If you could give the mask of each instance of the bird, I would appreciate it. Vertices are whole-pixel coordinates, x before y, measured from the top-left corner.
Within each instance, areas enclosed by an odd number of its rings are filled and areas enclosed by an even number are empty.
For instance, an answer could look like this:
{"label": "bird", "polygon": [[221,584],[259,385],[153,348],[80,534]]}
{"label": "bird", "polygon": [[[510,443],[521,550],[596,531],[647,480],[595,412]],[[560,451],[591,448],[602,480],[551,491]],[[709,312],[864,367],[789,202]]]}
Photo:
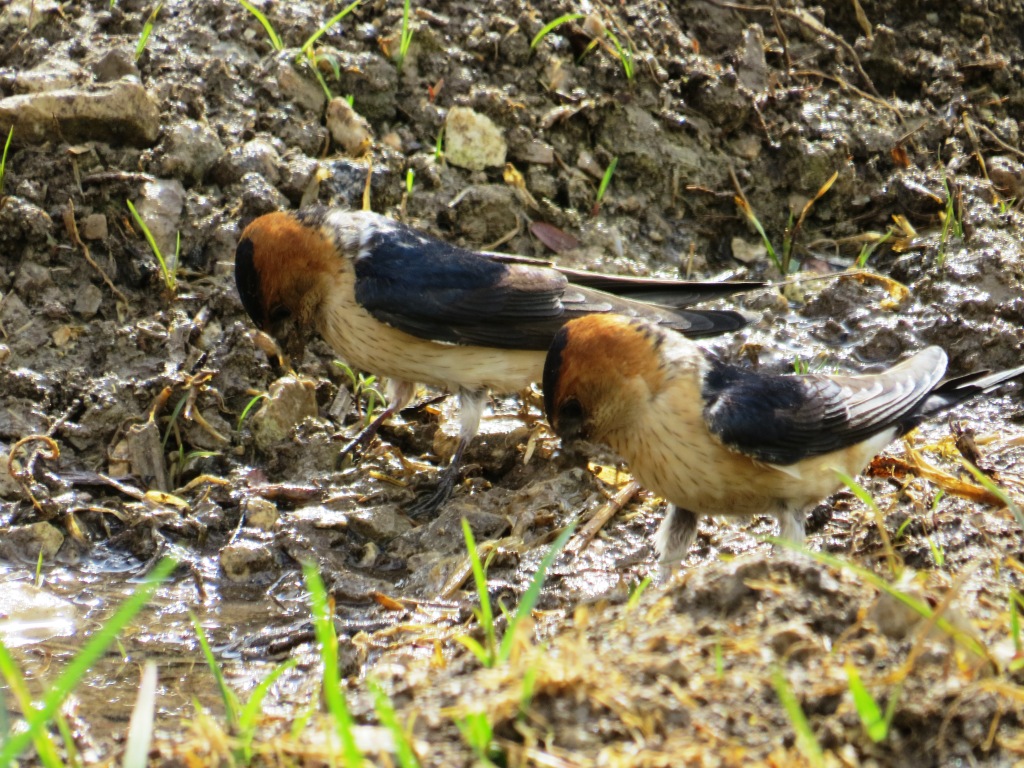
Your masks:
{"label": "bird", "polygon": [[441,473],[436,492],[412,505],[416,515],[435,509],[451,495],[464,450],[477,431],[488,391],[505,393],[523,390],[541,378],[546,351],[556,331],[569,319],[589,314],[611,312],[642,317],[694,337],[737,331],[749,322],[743,314],[730,310],[685,310],[689,304],[764,286],[760,281],[699,282],[621,277],[558,268],[543,260],[464,249],[374,212],[313,205],[298,211],[269,212],[245,226],[236,249],[235,280],[241,303],[256,326],[274,337],[289,356],[301,354],[306,336],[315,330],[345,362],[366,372],[390,378],[388,405],[343,452],[366,445],[379,426],[413,399],[418,383],[457,392],[460,402],[460,438],[448,467]]}
{"label": "bird", "polygon": [[844,486],[835,469],[852,478],[885,446],[933,416],[1024,374],[1024,365],[997,373],[983,371],[943,380],[948,361],[941,347],[929,346],[883,372],[858,375],[781,375],[762,373],[724,362],[687,338],[643,319],[604,314],[572,319],[556,333],[546,359],[542,382],[546,419],[564,444],[607,446],[625,461],[638,483],[670,503],[653,543],[662,575],[669,573],[688,555],[701,516],[774,515],[779,521],[781,538],[802,542],[806,511]]}

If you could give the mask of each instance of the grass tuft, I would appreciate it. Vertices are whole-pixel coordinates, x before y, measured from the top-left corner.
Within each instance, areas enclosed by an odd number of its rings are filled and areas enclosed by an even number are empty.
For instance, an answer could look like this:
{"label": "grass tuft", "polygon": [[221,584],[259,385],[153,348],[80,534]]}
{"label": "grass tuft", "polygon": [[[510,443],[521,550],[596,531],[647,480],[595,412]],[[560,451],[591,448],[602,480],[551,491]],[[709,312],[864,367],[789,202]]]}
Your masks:
{"label": "grass tuft", "polygon": [[392,735],[395,749],[395,754],[400,768],[419,768],[420,764],[413,748],[409,734],[400,724],[393,705],[384,689],[378,682],[372,680],[368,683],[374,695],[374,706],[381,724],[389,730]]}
{"label": "grass tuft", "polygon": [[178,262],[180,255],[180,233],[178,233],[176,250],[173,261],[169,264],[162,253],[147,225],[130,200],[125,201],[135,221],[141,230],[159,264],[165,285],[171,293],[175,292],[177,281],[176,274]]}
{"label": "grass tuft", "polygon": [[228,686],[220,665],[215,657],[197,617],[190,612],[190,618],[200,644],[205,660],[214,677],[220,692],[230,730],[237,739],[237,744],[233,750],[234,758],[243,765],[248,765],[253,759],[253,744],[262,711],[263,702],[272,685],[288,670],[297,665],[297,660],[291,657],[275,667],[254,689],[247,702],[243,705],[235,692]]}
{"label": "grass tuft", "polygon": [[552,544],[540,563],[515,612],[507,616],[507,626],[502,641],[498,644],[493,609],[490,601],[486,573],[487,563],[482,562],[468,521],[463,517],[462,525],[473,576],[478,595],[479,607],[473,611],[484,631],[486,641],[482,644],[470,636],[462,636],[456,639],[470,650],[485,667],[491,668],[506,662],[511,655],[520,625],[531,613],[540,595],[547,571],[575,529],[575,522],[566,527]]}
{"label": "grass tuft", "polygon": [[884,515],[870,493],[852,477],[837,469],[833,469],[839,478],[859,500],[871,509],[874,514],[876,524],[884,546],[891,574],[897,578],[902,571],[902,562],[896,553],[885,525]]}
{"label": "grass tuft", "polygon": [[259,9],[247,0],[239,0],[239,3],[251,14],[256,18],[263,27],[267,34],[272,46],[275,51],[283,50],[284,45],[282,40],[265,14]]}
{"label": "grass tuft", "polygon": [[410,0],[404,0],[402,23],[399,44],[399,49],[396,61],[396,65],[399,71],[401,71],[413,38],[414,33],[410,25],[411,5]]}
{"label": "grass tuft", "polygon": [[531,50],[536,48],[553,30],[566,23],[585,18],[585,14],[579,13],[570,13],[559,17],[545,25],[535,36],[531,42],[530,46]]}
{"label": "grass tuft", "polygon": [[333,601],[329,597],[315,565],[306,561],[302,566],[313,618],[314,630],[323,667],[322,693],[335,724],[336,731],[341,742],[345,768],[360,768],[365,760],[355,740],[354,725],[341,684],[338,665],[338,642],[333,620]]}
{"label": "grass tuft", "polygon": [[944,211],[939,215],[942,222],[939,251],[935,266],[940,269],[944,266],[951,234],[958,239],[963,239],[964,232],[961,215],[963,206],[958,205],[959,187],[956,193],[951,191],[948,175],[943,180],[943,184],[946,195],[946,201]]}
{"label": "grass tuft", "polygon": [[159,2],[153,9],[145,22],[138,42],[135,51],[135,62],[141,58],[154,27],[159,13],[163,6],[163,2]]}
{"label": "grass tuft", "polygon": [[617,55],[627,79],[633,81],[636,72],[635,55],[631,45],[623,46],[620,42],[618,38],[611,30],[606,28],[605,33],[606,37],[610,40],[615,49]]}

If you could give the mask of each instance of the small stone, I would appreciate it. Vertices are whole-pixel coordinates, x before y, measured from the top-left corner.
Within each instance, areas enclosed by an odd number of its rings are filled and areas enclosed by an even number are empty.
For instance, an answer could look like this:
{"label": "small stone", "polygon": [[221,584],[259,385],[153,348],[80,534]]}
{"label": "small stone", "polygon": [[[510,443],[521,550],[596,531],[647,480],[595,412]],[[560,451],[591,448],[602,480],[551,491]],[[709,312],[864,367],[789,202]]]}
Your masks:
{"label": "small stone", "polygon": [[307,379],[300,379],[294,376],[285,376],[272,383],[263,405],[253,417],[253,428],[257,446],[266,451],[289,436],[296,425],[306,418],[316,416],[318,412],[314,381]]}
{"label": "small stone", "polygon": [[81,226],[81,235],[85,240],[96,241],[101,241],[106,239],[108,235],[108,224],[106,216],[100,213],[87,215],[83,220]]}
{"label": "small stone", "polygon": [[361,156],[369,149],[373,139],[373,133],[367,120],[356,112],[345,98],[336,97],[329,102],[327,109],[326,124],[336,145],[340,146],[347,154],[354,156]]}
{"label": "small stone", "polygon": [[225,150],[217,134],[210,126],[196,121],[186,120],[174,126],[167,131],[162,143],[163,153],[158,166],[161,175],[180,179],[185,182],[199,183],[224,154]]}
{"label": "small stone", "polygon": [[764,260],[767,256],[767,251],[763,243],[752,243],[738,237],[734,237],[731,241],[732,254],[734,258],[743,263],[752,263]]}
{"label": "small stone", "polygon": [[447,212],[456,231],[474,243],[488,243],[496,241],[516,229],[519,223],[518,218],[521,207],[512,188],[506,185],[484,184],[465,188],[454,205]]}
{"label": "small stone", "polygon": [[247,526],[270,532],[275,528],[280,518],[279,512],[276,505],[269,500],[258,497],[253,497],[245,500],[243,504],[243,511]]}
{"label": "small stone", "polygon": [[213,169],[213,179],[217,184],[228,185],[236,183],[249,173],[259,174],[272,185],[276,186],[280,177],[278,166],[280,159],[279,154],[272,144],[264,140],[254,139],[242,145],[233,147],[217,162]]}
{"label": "small stone", "polygon": [[389,541],[413,527],[412,523],[407,516],[400,513],[394,505],[383,505],[375,507],[366,507],[358,506],[348,512],[348,525],[350,529],[362,536],[374,541]]}
{"label": "small stone", "polygon": [[238,196],[241,204],[239,211],[240,218],[251,219],[272,212],[288,208],[288,200],[272,183],[262,176],[256,173],[249,173],[242,177],[237,187],[241,189]]}
{"label": "small stone", "polygon": [[40,93],[70,88],[74,87],[83,75],[78,68],[68,62],[65,67],[34,69],[14,74],[13,80],[10,84],[10,93],[15,94]]}
{"label": "small stone", "polygon": [[21,95],[0,99],[0,131],[5,135],[12,124],[18,141],[40,143],[47,140],[76,142],[103,141],[149,147],[156,142],[160,129],[160,112],[158,106],[141,84],[127,80],[120,80],[112,84],[103,84],[84,89],[68,89]]}
{"label": "small stone", "polygon": [[300,204],[306,192],[314,182],[314,177],[319,167],[318,161],[296,150],[290,150],[282,156],[281,178],[278,187],[294,206]]}
{"label": "small stone", "polygon": [[44,244],[53,231],[53,222],[44,209],[22,198],[12,195],[4,198],[3,205],[0,205],[0,244],[8,243],[20,248],[27,244]]}
{"label": "small stone", "polygon": [[502,167],[506,161],[507,146],[500,128],[488,117],[466,107],[454,107],[449,110],[445,125],[444,148],[445,158],[450,164],[471,170],[482,170],[488,167]]}
{"label": "small stone", "polygon": [[21,487],[17,480],[8,472],[10,455],[5,452],[0,452],[0,498],[13,500],[21,497]]}
{"label": "small stone", "polygon": [[150,181],[143,185],[140,197],[136,205],[139,214],[145,222],[166,261],[170,263],[176,251],[178,233],[180,229],[181,217],[185,201],[185,191],[181,182],[175,179]]}
{"label": "small stone", "polygon": [[515,147],[512,154],[518,161],[543,165],[551,165],[555,162],[554,155],[554,149],[550,144],[534,139]]}
{"label": "small stone", "polygon": [[576,167],[578,168],[595,180],[602,180],[605,170],[601,165],[594,157],[592,153],[586,150],[582,150],[577,159]]}
{"label": "small stone", "polygon": [[63,543],[65,537],[55,526],[46,522],[38,522],[22,526],[18,526],[8,529],[4,537],[6,546],[10,548],[10,552],[21,559],[35,561],[39,556],[41,551],[44,560],[53,560]]}
{"label": "small stone", "polygon": [[396,132],[392,131],[384,135],[380,140],[382,144],[398,152],[403,152],[403,142],[401,136]]}
{"label": "small stone", "polygon": [[140,77],[139,71],[136,65],[132,54],[126,49],[117,48],[108,51],[91,66],[97,82],[104,82],[115,81],[127,76]]}
{"label": "small stone", "polygon": [[277,64],[277,83],[283,98],[308,110],[319,113],[323,108],[326,97],[323,90],[317,82],[311,78],[304,77],[292,64],[293,54],[289,52],[282,52],[276,60]]}
{"label": "small stone", "polygon": [[53,282],[49,268],[38,263],[26,260],[22,262],[15,278],[14,285],[15,290],[25,298],[36,297],[45,289],[53,284]]}
{"label": "small stone", "polygon": [[268,545],[258,542],[242,540],[228,545],[221,549],[219,558],[221,569],[229,580],[236,582],[244,582],[267,572],[277,570],[277,564],[274,555]]}
{"label": "small stone", "polygon": [[4,344],[0,344],[0,365],[4,365],[9,359],[11,355],[10,348]]}

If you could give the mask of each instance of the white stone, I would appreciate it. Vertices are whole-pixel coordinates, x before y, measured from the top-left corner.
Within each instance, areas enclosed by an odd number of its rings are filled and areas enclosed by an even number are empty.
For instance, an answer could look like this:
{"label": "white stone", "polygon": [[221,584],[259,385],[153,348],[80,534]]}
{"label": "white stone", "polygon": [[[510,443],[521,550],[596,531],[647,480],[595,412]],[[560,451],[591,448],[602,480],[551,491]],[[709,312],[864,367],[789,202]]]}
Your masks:
{"label": "white stone", "polygon": [[449,112],[445,123],[444,152],[445,158],[450,164],[471,170],[482,170],[488,167],[502,167],[506,161],[507,145],[501,129],[488,117],[466,107],[452,107]]}

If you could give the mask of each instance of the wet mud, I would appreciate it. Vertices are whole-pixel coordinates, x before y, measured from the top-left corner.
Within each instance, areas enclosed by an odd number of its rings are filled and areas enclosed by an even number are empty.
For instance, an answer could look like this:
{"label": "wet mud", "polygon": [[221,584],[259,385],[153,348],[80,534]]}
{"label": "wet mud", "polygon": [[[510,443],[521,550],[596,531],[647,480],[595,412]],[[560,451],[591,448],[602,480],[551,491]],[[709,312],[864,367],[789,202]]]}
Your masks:
{"label": "wet mud", "polygon": [[[1024,6],[1017,0],[747,4],[689,0],[589,7],[530,46],[545,24],[580,8],[560,3],[412,2],[412,43],[399,66],[402,3],[368,0],[316,41],[316,71],[299,49],[341,6],[300,1],[262,5],[286,47],[276,52],[261,24],[238,3],[166,1],[137,54],[151,6],[135,0],[69,3],[10,0],[0,8],[0,140],[14,127],[0,201],[0,575],[0,634],[37,692],[163,554],[180,559],[175,575],[67,707],[85,762],[119,761],[143,659],[160,663],[155,765],[212,764],[226,758],[194,716],[193,701],[217,713],[220,699],[199,651],[189,612],[204,626],[231,684],[247,692],[282,658],[298,659],[269,696],[261,739],[270,744],[319,696],[317,656],[299,562],[315,562],[335,599],[344,685],[358,723],[377,724],[367,679],[384,684],[425,765],[474,765],[456,720],[485,710],[507,765],[793,764],[802,755],[775,685],[781,674],[833,764],[1012,765],[1024,750],[1020,650],[1010,604],[1023,579],[1021,530],[1006,503],[971,490],[953,428],[973,431],[981,466],[1012,499],[1024,499],[1024,403],[1019,386],[925,426],[861,479],[878,503],[878,515],[850,493],[838,493],[811,514],[809,547],[853,565],[838,566],[770,547],[773,521],[705,522],[681,574],[636,591],[656,569],[651,542],[665,505],[641,491],[589,543],[555,560],[534,616],[533,634],[501,669],[484,670],[455,637],[479,633],[461,520],[490,551],[490,598],[515,606],[558,529],[602,507],[629,477],[564,454],[544,424],[537,391],[496,395],[453,498],[434,520],[411,519],[406,507],[431,486],[457,438],[455,403],[427,390],[353,461],[339,452],[365,421],[380,386],[336,364],[328,346],[313,340],[292,378],[243,312],[232,281],[234,248],[242,228],[259,214],[316,202],[377,210],[464,246],[555,259],[562,265],[626,274],[772,280],[774,286],[724,303],[750,315],[749,328],[706,345],[725,358],[765,370],[875,371],[930,343],[945,348],[952,373],[1019,365],[1024,357]],[[888,737],[875,744],[860,723],[847,680],[851,663],[883,707],[896,697]],[[960,633],[929,627],[853,566],[877,575],[939,611]],[[447,120],[456,107],[488,119],[499,137],[460,148]],[[326,764],[312,726],[306,739],[260,756],[265,764]],[[125,201],[135,205],[164,256],[179,255],[171,287]],[[894,577],[880,521],[905,571]],[[534,680],[528,707],[522,707],[525,676]],[[768,234],[774,261],[751,219]]]}

